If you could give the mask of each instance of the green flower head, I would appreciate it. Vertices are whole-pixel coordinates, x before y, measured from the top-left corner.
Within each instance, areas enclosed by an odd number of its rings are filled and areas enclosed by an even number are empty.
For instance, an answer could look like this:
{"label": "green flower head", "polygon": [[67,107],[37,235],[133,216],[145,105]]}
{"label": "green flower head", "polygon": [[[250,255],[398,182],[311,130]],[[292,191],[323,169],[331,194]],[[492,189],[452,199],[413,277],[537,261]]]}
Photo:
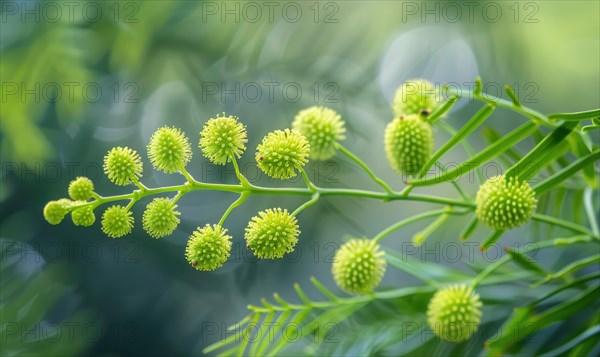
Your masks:
{"label": "green flower head", "polygon": [[332,157],[335,153],[335,144],[345,139],[345,131],[344,122],[338,113],[331,109],[324,107],[313,106],[299,112],[296,116],[292,124],[293,128],[306,137],[310,145],[310,158],[318,160],[326,160]]}
{"label": "green flower head", "polygon": [[121,186],[129,184],[138,180],[142,173],[142,162],[140,156],[136,151],[126,147],[116,147],[111,149],[104,158],[104,171],[107,175],[110,181],[117,185]]}
{"label": "green flower head", "polygon": [[239,158],[246,149],[247,135],[245,126],[239,122],[237,117],[233,116],[219,116],[208,120],[205,124],[203,129],[200,134],[200,140],[199,145],[204,155],[214,164],[218,164],[223,165],[227,163],[229,159],[235,157]]}
{"label": "green flower head", "polygon": [[259,212],[259,215],[252,218],[245,231],[245,238],[248,246],[258,258],[265,259],[270,259],[281,258],[287,253],[293,252],[296,244],[298,240],[297,237],[300,233],[296,218],[287,211],[279,208],[275,208]]}
{"label": "green flower head", "polygon": [[482,305],[479,299],[479,295],[474,293],[470,288],[463,284],[450,286],[440,289],[435,293],[428,306],[427,316],[429,326],[439,338],[447,341],[456,343],[468,340],[476,331],[480,322],[481,313],[480,309]]}
{"label": "green flower head", "polygon": [[259,168],[270,177],[274,178],[285,179],[291,178],[297,176],[297,170],[301,170],[308,161],[308,157],[310,152],[310,146],[307,139],[297,131],[286,129],[284,131],[277,130],[268,134],[257,147],[256,158]]}
{"label": "green flower head", "polygon": [[102,217],[102,231],[108,236],[112,238],[118,238],[128,234],[132,231],[134,220],[130,211],[124,206],[115,205],[108,208],[104,213]]}
{"label": "green flower head", "polygon": [[168,173],[173,173],[178,171],[181,167],[185,167],[190,160],[192,155],[191,146],[185,134],[178,128],[165,126],[159,129],[153,134],[147,147],[148,152],[148,156],[153,166],[158,170]]}
{"label": "green flower head", "polygon": [[186,258],[191,265],[196,269],[202,271],[212,271],[220,267],[226,262],[230,255],[231,245],[231,236],[227,235],[227,229],[217,225],[211,226],[207,224],[202,228],[198,227],[189,238],[186,248]]}
{"label": "green flower head", "polygon": [[180,222],[179,217],[180,213],[174,209],[178,206],[172,202],[171,199],[162,197],[153,199],[153,201],[148,204],[143,214],[143,228],[152,238],[161,238],[171,234],[177,227]]}
{"label": "green flower head", "polygon": [[431,156],[433,149],[433,135],[431,125],[421,120],[419,116],[413,115],[396,117],[385,129],[384,141],[386,154],[391,167],[398,172],[410,175],[418,174]]}
{"label": "green flower head", "polygon": [[72,221],[76,226],[80,226],[87,227],[93,225],[96,219],[92,206],[84,206],[86,207],[77,208],[72,211],[71,216]]}
{"label": "green flower head", "polygon": [[489,226],[494,229],[501,230],[511,229],[519,226],[528,221],[533,215],[536,209],[537,201],[534,191],[528,183],[513,177],[507,179],[504,175],[493,177],[487,180],[479,189],[476,196],[476,213],[479,219]]}
{"label": "green flower head", "polygon": [[52,201],[48,202],[45,206],[43,212],[44,217],[49,224],[56,225],[61,223],[64,218],[68,213],[72,203],[69,199],[59,199],[61,200]]}
{"label": "green flower head", "polygon": [[334,262],[332,268],[332,274],[337,285],[342,289],[350,293],[362,294],[370,292],[379,285],[385,272],[386,262],[383,258],[384,253],[376,242],[368,239],[352,239],[341,246],[334,258]]}
{"label": "green flower head", "polygon": [[424,79],[413,79],[405,82],[399,87],[395,93],[392,106],[395,117],[411,115],[413,114],[426,116],[438,105],[441,100],[440,94],[436,89],[434,84]]}
{"label": "green flower head", "polygon": [[82,201],[86,201],[91,198],[94,190],[94,186],[92,181],[86,177],[78,177],[70,183],[68,189],[69,196],[74,200]]}

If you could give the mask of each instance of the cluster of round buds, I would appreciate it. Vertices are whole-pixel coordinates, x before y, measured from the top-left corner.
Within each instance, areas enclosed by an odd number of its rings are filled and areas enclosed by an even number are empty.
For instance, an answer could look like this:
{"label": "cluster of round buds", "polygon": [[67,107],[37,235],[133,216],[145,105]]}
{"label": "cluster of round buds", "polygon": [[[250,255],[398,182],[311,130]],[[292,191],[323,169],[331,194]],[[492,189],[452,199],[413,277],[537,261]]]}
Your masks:
{"label": "cluster of round buds", "polygon": [[104,158],[104,171],[107,175],[110,181],[117,185],[121,186],[136,182],[142,173],[142,162],[139,154],[134,150],[127,147],[116,147],[111,149]]}
{"label": "cluster of round buds", "polygon": [[148,156],[153,166],[157,169],[167,173],[174,173],[186,166],[191,159],[192,153],[190,144],[184,133],[178,128],[165,126],[159,129],[153,134],[147,147],[148,152]]}
{"label": "cluster of round buds", "polygon": [[102,230],[108,237],[115,238],[121,237],[130,233],[133,227],[134,219],[131,212],[124,206],[115,205],[108,208],[104,213],[102,217]]}
{"label": "cluster of round buds", "polygon": [[257,147],[256,158],[259,167],[264,173],[273,178],[286,179],[297,176],[297,170],[301,170],[308,161],[308,157],[310,152],[310,146],[308,141],[302,134],[295,130],[286,129],[284,130],[277,130],[268,134]]}
{"label": "cluster of round buds", "polygon": [[43,212],[44,217],[48,223],[55,225],[61,223],[65,216],[69,213],[69,209],[73,203],[70,199],[60,199],[59,200],[53,201],[48,202],[45,206]]}
{"label": "cluster of round buds", "polygon": [[226,262],[230,255],[231,245],[231,236],[227,235],[227,229],[217,225],[212,226],[207,224],[202,228],[198,227],[189,238],[187,244],[185,253],[187,261],[197,270],[206,271],[211,271],[220,267]]}
{"label": "cluster of round buds", "polygon": [[85,177],[78,177],[70,183],[68,189],[69,196],[74,200],[79,201],[86,201],[92,197],[94,191],[94,187],[93,183],[89,178]]}
{"label": "cluster of round buds", "polygon": [[76,208],[72,211],[71,216],[72,221],[74,225],[79,226],[87,227],[93,225],[96,219],[93,209],[94,208],[88,205],[87,206]]}
{"label": "cluster of round buds", "polygon": [[161,238],[171,234],[177,227],[180,222],[179,217],[180,213],[174,209],[178,206],[170,199],[162,197],[160,198],[156,198],[148,204],[143,214],[143,228],[152,238]]}
{"label": "cluster of round buds", "polygon": [[434,295],[429,304],[427,313],[428,323],[430,327],[438,337],[444,340],[457,343],[467,340],[474,334],[478,327],[480,322],[481,313],[480,309],[482,305],[479,299],[479,295],[473,293],[472,289],[463,284],[450,286],[438,290]]}
{"label": "cluster of round buds", "polygon": [[300,233],[296,218],[287,211],[279,208],[275,208],[260,212],[258,216],[253,217],[249,223],[245,231],[245,238],[248,246],[258,258],[265,259],[270,259],[281,258],[287,253],[293,252],[295,246],[298,240],[297,237]]}
{"label": "cluster of round buds", "polygon": [[318,160],[326,160],[331,158],[335,153],[335,144],[345,139],[345,131],[344,122],[339,114],[333,110],[322,106],[321,107],[313,106],[299,112],[293,120],[292,127],[306,137],[310,145],[310,158]]}
{"label": "cluster of round buds", "polygon": [[247,139],[247,135],[245,126],[239,122],[237,117],[233,116],[219,116],[208,120],[205,124],[200,134],[200,138],[199,145],[205,157],[209,159],[214,164],[225,165],[231,158],[240,157],[246,148]]}
{"label": "cluster of round buds", "polygon": [[430,114],[433,109],[438,105],[441,100],[441,97],[434,84],[424,79],[413,79],[405,82],[396,90],[392,105],[394,116],[397,117],[404,115],[421,115],[425,117]]}
{"label": "cluster of round buds", "polygon": [[418,174],[432,155],[433,147],[433,135],[431,125],[423,120],[417,115],[409,115],[396,117],[385,129],[384,141],[387,158],[392,168],[398,172],[405,174],[412,175]]}
{"label": "cluster of round buds", "polygon": [[385,272],[386,262],[383,258],[384,252],[380,250],[380,246],[375,242],[369,239],[352,239],[340,247],[335,256],[332,268],[332,274],[337,285],[342,289],[350,293],[366,294],[370,292],[379,285]]}
{"label": "cluster of round buds", "polygon": [[534,191],[528,183],[524,181],[520,181],[515,177],[506,178],[504,175],[489,178],[479,189],[476,196],[476,213],[479,219],[489,226],[494,229],[501,230],[511,229],[517,227],[526,222],[532,217],[536,209],[537,201]]}

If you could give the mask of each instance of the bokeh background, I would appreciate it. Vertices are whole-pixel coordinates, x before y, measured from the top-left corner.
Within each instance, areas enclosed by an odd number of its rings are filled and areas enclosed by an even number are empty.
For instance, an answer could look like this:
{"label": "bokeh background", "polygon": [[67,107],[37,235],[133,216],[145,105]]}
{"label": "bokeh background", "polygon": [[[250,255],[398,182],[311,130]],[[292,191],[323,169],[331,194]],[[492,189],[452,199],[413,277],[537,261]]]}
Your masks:
{"label": "bokeh background", "polygon": [[[288,127],[296,112],[310,105],[326,105],[338,111],[348,124],[347,146],[368,162],[376,172],[398,189],[404,186],[385,161],[382,132],[392,116],[390,104],[394,89],[405,80],[421,76],[437,83],[454,82],[467,89],[480,74],[489,93],[504,97],[501,87],[512,83],[524,104],[544,113],[596,109],[600,104],[600,4],[596,1],[497,1],[472,3],[436,1],[299,1],[278,3],[233,1],[158,1],[107,2],[9,1],[1,2],[1,125],[2,174],[0,187],[2,264],[2,355],[37,355],[170,356],[199,355],[202,348],[225,336],[225,327],[246,315],[246,305],[278,291],[282,296],[292,296],[294,281],[306,286],[313,275],[335,290],[329,270],[333,253],[346,236],[371,236],[390,224],[430,205],[398,202],[388,203],[339,198],[323,200],[300,215],[302,235],[296,252],[279,261],[256,261],[243,245],[243,231],[247,221],[261,209],[276,206],[294,208],[303,201],[293,197],[253,197],[227,219],[227,227],[235,238],[231,261],[211,274],[194,271],[184,260],[184,245],[194,227],[216,222],[234,197],[220,192],[193,192],[179,201],[182,223],[172,236],[159,240],[150,239],[137,224],[133,234],[115,241],[102,235],[98,223],[87,229],[74,227],[69,219],[57,226],[49,226],[41,216],[45,202],[65,196],[68,182],[80,174],[92,178],[100,194],[114,194],[131,189],[114,187],[101,172],[102,157],[113,146],[129,146],[143,153],[151,133],[163,124],[183,128],[195,146],[204,121],[222,112],[239,116],[248,128],[250,143],[240,163],[252,182],[269,186],[301,185],[301,181],[278,183],[261,176],[253,162],[253,150],[268,131]],[[354,165],[338,155],[332,161],[311,163],[308,172],[317,185],[377,188]],[[415,348],[414,344],[391,344],[379,351],[375,339],[360,340],[360,326],[350,323],[339,331],[336,354],[369,354],[400,355]],[[202,181],[235,183],[232,170],[212,167],[196,148],[188,171]],[[506,236],[507,244],[530,242],[556,234],[529,225]],[[145,156],[143,183],[152,187],[182,182],[182,177],[155,173]],[[459,128],[479,107],[468,100],[455,108],[446,120]],[[499,109],[490,122],[501,133],[523,122],[523,118]],[[458,218],[430,238],[434,242],[456,238],[466,221]],[[499,300],[517,300],[532,293],[522,286],[487,293]],[[416,285],[415,278],[392,271],[384,279],[384,288]],[[384,244],[400,250],[421,224],[392,235]],[[489,144],[479,130],[471,143],[478,150]],[[454,197],[453,187],[443,185],[428,192]],[[447,160],[457,162],[468,158],[458,149]],[[465,180],[460,183],[473,194],[478,183]],[[476,353],[481,347],[481,341],[474,341],[465,352]],[[146,201],[133,209],[139,224]],[[511,310],[491,312],[494,318],[505,318]],[[546,263],[569,257],[539,256]],[[556,214],[570,216],[576,204]],[[290,353],[310,353],[300,344]],[[482,228],[474,240],[481,240],[487,234]],[[449,136],[439,131],[438,145]],[[399,314],[385,310],[374,314]],[[434,351],[444,354],[445,345]]]}

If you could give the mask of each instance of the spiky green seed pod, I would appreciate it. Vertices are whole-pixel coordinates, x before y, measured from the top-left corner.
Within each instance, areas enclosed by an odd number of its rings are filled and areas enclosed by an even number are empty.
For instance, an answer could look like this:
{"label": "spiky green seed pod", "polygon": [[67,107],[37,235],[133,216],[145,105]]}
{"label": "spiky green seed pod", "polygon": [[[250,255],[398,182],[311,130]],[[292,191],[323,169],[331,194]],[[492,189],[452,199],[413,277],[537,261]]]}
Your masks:
{"label": "spiky green seed pod", "polygon": [[71,216],[72,221],[76,226],[80,226],[87,227],[93,225],[96,219],[92,206],[84,206],[86,207],[77,208],[72,211]]}
{"label": "spiky green seed pod", "polygon": [[43,212],[44,217],[49,224],[56,225],[61,223],[64,218],[67,214],[72,203],[72,201],[65,199],[59,199],[61,200],[52,201],[48,202],[45,206]]}
{"label": "spiky green seed pod", "polygon": [[438,105],[441,100],[441,97],[434,84],[424,79],[413,79],[405,82],[396,90],[392,105],[393,112],[395,117],[404,116],[413,114],[426,116]]}
{"label": "spiky green seed pod", "polygon": [[296,244],[298,240],[297,237],[300,233],[296,218],[285,209],[275,208],[259,212],[259,215],[252,218],[245,231],[245,238],[248,246],[258,258],[265,259],[270,259],[281,258],[287,253],[293,252]]}
{"label": "spiky green seed pod", "polygon": [[110,181],[117,185],[121,186],[129,184],[138,180],[142,173],[142,162],[139,154],[134,150],[127,147],[116,147],[111,149],[104,158],[104,171],[107,175]]}
{"label": "spiky green seed pod", "polygon": [[156,198],[148,204],[143,214],[143,228],[150,236],[157,239],[172,234],[180,222],[179,217],[180,213],[174,209],[178,206],[173,203],[171,199],[162,197],[160,198]]}
{"label": "spiky green seed pod", "polygon": [[432,154],[433,148],[433,135],[431,125],[423,121],[417,115],[399,116],[387,125],[385,130],[384,141],[387,158],[392,168],[397,172],[410,175],[418,174]]}
{"label": "spiky green seed pod", "polygon": [[308,156],[310,152],[310,146],[307,139],[297,131],[288,129],[282,130],[277,130],[268,134],[257,147],[256,158],[259,168],[270,177],[274,178],[285,179],[295,177],[297,174],[296,170],[300,170],[308,161]]}
{"label": "spiky green seed pod", "polygon": [[429,326],[439,338],[451,342],[458,343],[469,339],[476,331],[480,322],[481,313],[480,309],[482,305],[479,299],[479,295],[473,293],[472,289],[463,284],[449,286],[438,290],[434,295],[429,304],[427,313]]}
{"label": "spiky green seed pod", "polygon": [[200,134],[199,146],[205,156],[214,164],[218,164],[223,165],[227,163],[229,159],[235,157],[239,158],[246,149],[247,137],[246,128],[242,123],[238,122],[238,118],[234,116],[222,117],[217,116],[208,120],[205,124]]}
{"label": "spiky green seed pod", "polygon": [[476,213],[479,219],[492,228],[498,230],[503,230],[515,228],[528,221],[533,215],[536,209],[537,201],[534,191],[528,183],[513,177],[506,179],[504,175],[493,177],[487,180],[479,189],[476,196]]}
{"label": "spiky green seed pod", "polygon": [[341,246],[336,253],[332,267],[332,274],[337,285],[342,289],[350,293],[361,294],[369,293],[380,284],[386,268],[386,262],[383,258],[384,252],[380,250],[380,246],[374,241],[367,239],[352,239]]}
{"label": "spiky green seed pod", "polygon": [[68,189],[69,196],[74,200],[82,201],[86,201],[91,198],[94,190],[94,186],[92,181],[86,177],[78,177],[70,183]]}
{"label": "spiky green seed pod", "polygon": [[153,166],[158,170],[168,173],[173,173],[178,171],[181,167],[185,167],[190,160],[192,155],[191,146],[185,134],[178,128],[165,126],[159,129],[153,134],[147,147],[148,156]]}
{"label": "spiky green seed pod", "polygon": [[124,206],[115,205],[110,207],[103,213],[102,220],[102,230],[108,237],[115,238],[121,237],[130,233],[133,227],[134,219],[131,212]]}
{"label": "spiky green seed pod", "polygon": [[209,223],[202,228],[198,227],[192,234],[187,242],[186,251],[186,259],[195,269],[203,271],[211,271],[220,267],[226,262],[230,255],[231,245],[231,236],[227,235],[227,229],[217,225],[210,226]]}
{"label": "spiky green seed pod", "polygon": [[310,145],[310,158],[318,160],[326,160],[332,157],[335,153],[335,144],[345,139],[345,131],[344,122],[339,114],[333,110],[325,107],[312,106],[299,112],[296,116],[292,124],[293,128],[306,137]]}

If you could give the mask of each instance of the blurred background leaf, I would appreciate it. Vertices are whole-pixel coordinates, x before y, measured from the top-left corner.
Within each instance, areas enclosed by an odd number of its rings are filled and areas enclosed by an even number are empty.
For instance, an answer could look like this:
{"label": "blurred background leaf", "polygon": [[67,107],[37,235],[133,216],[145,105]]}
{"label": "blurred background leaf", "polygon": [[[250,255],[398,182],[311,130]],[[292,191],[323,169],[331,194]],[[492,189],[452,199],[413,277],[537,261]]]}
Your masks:
{"label": "blurred background leaf", "polygon": [[[304,283],[314,274],[327,286],[334,286],[330,273],[331,258],[345,235],[361,236],[377,234],[382,228],[428,206],[424,204],[387,203],[337,198],[327,199],[301,214],[302,235],[296,253],[278,262],[257,261],[245,247],[242,237],[246,222],[259,210],[276,205],[293,207],[301,202],[298,198],[253,197],[227,220],[234,239],[232,257],[223,269],[210,273],[197,273],[182,258],[186,239],[194,228],[216,220],[233,198],[223,193],[201,192],[181,199],[182,223],[174,235],[161,241],[150,240],[138,226],[130,237],[115,242],[101,235],[98,223],[86,231],[65,223],[57,227],[45,225],[40,214],[46,201],[65,196],[68,182],[79,174],[91,177],[100,193],[119,192],[102,174],[102,157],[111,146],[127,145],[141,152],[154,129],[165,124],[181,127],[195,143],[204,121],[222,111],[239,116],[249,128],[249,150],[240,162],[256,184],[280,185],[258,174],[251,152],[269,130],[287,127],[298,110],[311,105],[327,105],[340,112],[350,128],[346,145],[369,163],[377,174],[400,190],[402,181],[387,165],[382,144],[383,129],[392,116],[389,102],[395,88],[406,79],[419,76],[436,82],[455,81],[468,88],[476,74],[484,78],[484,91],[502,97],[505,83],[511,84],[522,103],[544,113],[579,111],[600,107],[600,3],[593,1],[479,2],[472,12],[460,4],[460,17],[445,2],[339,1],[278,3],[270,18],[268,7],[258,2],[260,17],[254,22],[254,10],[242,1],[136,1],[108,2],[2,1],[0,41],[2,94],[0,131],[2,170],[0,190],[0,221],[3,241],[2,292],[3,354],[83,355],[193,355],[226,335],[225,327],[245,316],[245,306],[277,290],[284,298],[293,294],[293,281]],[[426,299],[378,302],[344,321],[339,328],[340,343],[317,346],[306,343],[288,353],[347,355],[423,355],[478,354],[486,336],[455,347],[426,337],[401,322],[421,323]],[[7,329],[22,321],[30,328],[67,322],[94,323],[103,327],[100,338],[70,341],[62,337],[50,346],[43,341],[25,343]],[[484,324],[497,328],[513,311],[536,296],[526,284],[483,287],[482,297],[498,297],[484,313]],[[540,201],[541,212],[585,224],[583,183],[576,178]],[[540,353],[582,336],[599,322],[578,314],[540,337],[519,342],[520,354]],[[330,163],[314,163],[310,176],[320,185],[370,187],[371,181],[338,156]],[[504,234],[503,243],[509,246],[560,236],[565,231],[534,223]],[[202,181],[234,183],[233,172],[212,166],[196,152],[189,171]],[[426,224],[396,232],[385,244],[422,262],[437,259],[423,250],[407,251],[410,238]],[[500,108],[488,122],[488,136],[501,136],[524,122],[522,117]],[[554,272],[583,253],[583,247],[539,255],[535,261]],[[440,255],[435,263],[476,271],[489,265],[490,257],[464,255],[461,262]],[[430,237],[426,243],[456,242],[468,218],[452,218],[452,223]],[[480,107],[461,101],[444,120],[459,129]],[[420,282],[406,273],[391,269],[383,281],[386,288],[410,286]],[[149,186],[179,183],[179,178],[152,172],[146,158],[143,181]],[[527,139],[497,164],[505,170],[536,143]],[[457,196],[450,184],[423,189],[431,194]],[[490,144],[478,130],[472,147],[477,153]],[[460,162],[470,156],[458,148],[448,153],[448,161]],[[460,186],[472,196],[479,183],[465,177]],[[478,226],[469,240],[477,243],[489,233]],[[578,158],[592,148],[572,139]],[[450,136],[441,130],[436,131],[437,148]],[[598,131],[590,131],[594,146],[598,146]],[[133,210],[140,223],[143,204]],[[567,164],[576,158],[571,153],[563,158]],[[408,336],[405,342],[396,340],[397,334]],[[587,182],[595,180],[588,168]],[[438,8],[437,15],[423,11]],[[597,344],[579,351],[593,351]],[[32,261],[38,255],[42,265]]]}

